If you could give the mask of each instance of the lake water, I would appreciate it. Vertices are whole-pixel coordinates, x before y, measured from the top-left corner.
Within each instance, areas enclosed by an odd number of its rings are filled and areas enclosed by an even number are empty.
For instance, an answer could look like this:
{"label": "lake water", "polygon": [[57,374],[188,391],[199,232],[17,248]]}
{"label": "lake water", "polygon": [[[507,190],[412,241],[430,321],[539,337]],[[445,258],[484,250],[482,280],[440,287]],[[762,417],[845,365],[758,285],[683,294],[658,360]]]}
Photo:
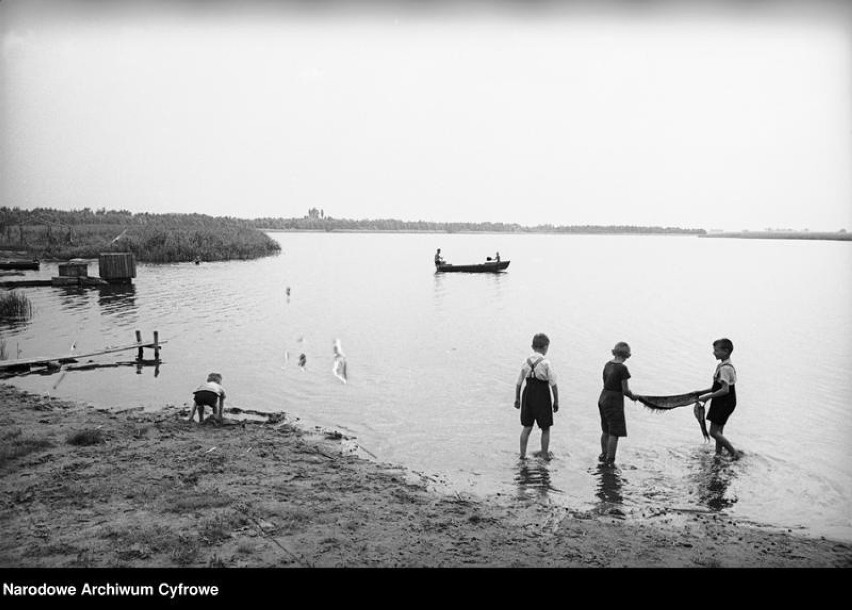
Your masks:
{"label": "lake water", "polygon": [[[626,236],[271,233],[283,246],[281,255],[255,261],[139,266],[131,289],[25,288],[35,308],[30,323],[0,329],[11,358],[65,354],[74,342],[78,354],[132,342],[137,328],[147,340],[155,329],[165,341],[159,373],[127,367],[19,377],[9,382],[24,389],[106,407],[184,405],[209,371],[222,372],[231,405],[263,411],[285,411],[307,424],[333,427],[354,438],[369,454],[423,474],[455,491],[491,496],[505,502],[540,503],[583,511],[620,512],[629,520],[654,519],[664,508],[670,516],[705,511],[801,533],[852,541],[852,416],[850,412],[852,345],[852,244],[842,242],[709,239],[686,236]],[[747,455],[738,462],[713,462],[713,445],[704,443],[690,406],[657,415],[627,400],[628,437],[619,444],[617,472],[597,468],[600,433],[597,405],[602,368],[617,340],[631,343],[631,388],[639,394],[672,394],[709,387],[715,364],[711,343],[722,335],[733,339],[739,403],[725,433]],[[561,406],[552,434],[553,461],[518,460],[519,415],[513,406],[516,377],[536,332],[550,335],[550,357],[558,374]],[[451,263],[478,262],[497,251],[512,264],[505,274],[435,274],[431,259],[437,246]],[[333,340],[340,340],[348,361],[349,382],[344,384],[332,374]],[[47,264],[27,277],[57,275],[56,264]],[[104,362],[133,359],[129,353],[97,358]],[[530,449],[538,449],[538,429],[531,436]],[[303,352],[307,363],[303,370],[296,362]]]}

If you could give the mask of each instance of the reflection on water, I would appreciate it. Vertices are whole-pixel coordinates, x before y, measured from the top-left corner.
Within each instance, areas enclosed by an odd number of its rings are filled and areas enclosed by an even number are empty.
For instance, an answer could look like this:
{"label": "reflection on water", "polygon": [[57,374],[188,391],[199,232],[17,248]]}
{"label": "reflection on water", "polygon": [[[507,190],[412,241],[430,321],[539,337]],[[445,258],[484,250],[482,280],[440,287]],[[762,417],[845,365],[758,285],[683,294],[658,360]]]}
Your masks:
{"label": "reflection on water", "polygon": [[72,286],[59,286],[55,287],[60,296],[60,302],[63,310],[72,312],[79,311],[84,311],[88,310],[90,302],[89,297],[89,288],[81,286]]}
{"label": "reflection on water", "polygon": [[434,272],[433,292],[434,302],[440,305],[445,297],[453,291],[460,284],[477,292],[484,290],[483,296],[498,306],[501,302],[501,296],[503,289],[503,283],[508,281],[505,272],[491,273],[442,273]]}
{"label": "reflection on water", "polygon": [[551,493],[562,493],[560,489],[555,488],[552,484],[548,461],[539,459],[526,459],[521,461],[515,480],[518,493],[518,499],[527,502],[538,500],[548,500]]}
{"label": "reflection on water", "polygon": [[716,512],[725,510],[731,507],[737,502],[737,498],[729,495],[729,488],[736,475],[733,463],[720,459],[711,454],[702,454],[698,462],[699,466],[698,472],[692,475],[692,483],[696,486],[698,502],[712,511]]}
{"label": "reflection on water", "polygon": [[105,313],[114,313],[120,315],[136,310],[136,288],[134,284],[112,284],[108,285],[103,285],[98,287],[98,304]]}
{"label": "reflection on water", "polygon": [[619,468],[601,463],[597,467],[595,474],[597,479],[596,492],[595,494],[600,502],[598,507],[601,512],[606,512],[618,505],[623,504],[623,496],[622,491],[623,483]]}
{"label": "reflection on water", "polygon": [[[23,316],[17,316],[15,317],[6,317],[0,318],[0,331],[7,329],[10,331],[15,330],[25,330],[31,323],[31,318]],[[0,335],[0,339],[2,339],[2,335]]]}

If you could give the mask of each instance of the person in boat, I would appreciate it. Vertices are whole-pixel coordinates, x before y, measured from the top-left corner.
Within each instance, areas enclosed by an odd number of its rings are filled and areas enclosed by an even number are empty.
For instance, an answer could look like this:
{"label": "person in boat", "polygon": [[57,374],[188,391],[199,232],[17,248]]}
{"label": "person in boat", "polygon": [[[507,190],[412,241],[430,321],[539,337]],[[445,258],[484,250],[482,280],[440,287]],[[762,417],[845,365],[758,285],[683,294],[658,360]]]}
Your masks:
{"label": "person in boat", "polygon": [[552,364],[546,357],[550,341],[546,334],[538,333],[533,337],[532,344],[533,354],[524,361],[516,385],[515,409],[519,409],[522,428],[520,439],[520,458],[525,459],[529,438],[535,423],[541,430],[541,457],[549,459],[550,430],[553,424],[553,414],[559,410],[557,380]]}
{"label": "person in boat", "polygon": [[222,375],[214,372],[207,375],[207,381],[199,386],[193,393],[194,403],[188,421],[192,421],[197,410],[199,417],[199,423],[204,423],[204,410],[205,406],[210,406],[212,411],[212,417],[220,423],[223,421],[223,414],[225,395],[225,391],[221,384],[222,382]]}
{"label": "person in boat", "polygon": [[628,436],[624,411],[624,397],[626,396],[635,401],[635,397],[629,388],[628,380],[631,376],[624,362],[632,355],[629,345],[624,342],[618,342],[611,351],[613,358],[604,365],[603,374],[603,386],[598,403],[602,431],[601,440],[601,453],[598,460],[609,466],[614,466],[619,438]]}
{"label": "person in boat", "polygon": [[495,255],[495,261],[499,263],[501,260],[499,250]]}
{"label": "person in boat", "polygon": [[698,392],[698,401],[703,404],[710,400],[710,408],[705,418],[711,422],[709,434],[716,442],[715,453],[720,457],[725,449],[729,452],[733,459],[737,459],[742,456],[742,452],[735,449],[728,439],[723,434],[724,428],[737,403],[735,386],[737,381],[736,371],[730,359],[733,348],[733,342],[726,338],[722,338],[713,342],[713,355],[719,362],[714,372],[712,386]]}
{"label": "person in boat", "polygon": [[445,261],[441,255],[441,250],[442,249],[438,248],[435,254],[434,259],[435,266],[437,267],[443,264],[445,264]]}

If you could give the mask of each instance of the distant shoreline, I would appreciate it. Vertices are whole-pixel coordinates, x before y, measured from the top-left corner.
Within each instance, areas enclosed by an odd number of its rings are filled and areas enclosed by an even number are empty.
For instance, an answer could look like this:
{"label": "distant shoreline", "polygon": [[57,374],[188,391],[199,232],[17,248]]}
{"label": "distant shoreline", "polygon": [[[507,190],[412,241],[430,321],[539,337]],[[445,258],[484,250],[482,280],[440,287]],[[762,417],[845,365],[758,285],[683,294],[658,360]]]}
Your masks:
{"label": "distant shoreline", "polygon": [[481,234],[534,235],[538,234],[575,236],[580,235],[660,236],[674,237],[724,238],[741,239],[775,239],[825,241],[852,241],[852,234],[836,232],[756,231],[737,232],[697,233],[650,231],[546,231],[542,230],[526,231],[468,230],[453,231],[425,229],[350,229],[338,228],[330,229],[288,228],[284,229],[276,228],[259,228],[262,232],[283,233],[395,233],[418,234],[435,234],[448,235],[457,234],[472,235]]}
{"label": "distant shoreline", "polygon": [[698,236],[702,238],[726,238],[749,239],[771,239],[802,240],[820,240],[843,241],[852,241],[852,234],[839,232],[815,232],[793,231],[745,231],[741,232],[730,232],[708,233]]}
{"label": "distant shoreline", "polygon": [[529,235],[543,234],[550,235],[593,235],[656,236],[679,236],[694,237],[696,233],[651,231],[644,232],[636,231],[548,231],[541,230],[527,231],[470,230],[438,230],[424,229],[420,230],[412,229],[318,229],[289,228],[285,229],[271,228],[257,228],[263,232],[286,233],[295,233],[299,232],[310,233],[391,233],[434,234],[448,235],[459,234],[471,235],[482,234]]}

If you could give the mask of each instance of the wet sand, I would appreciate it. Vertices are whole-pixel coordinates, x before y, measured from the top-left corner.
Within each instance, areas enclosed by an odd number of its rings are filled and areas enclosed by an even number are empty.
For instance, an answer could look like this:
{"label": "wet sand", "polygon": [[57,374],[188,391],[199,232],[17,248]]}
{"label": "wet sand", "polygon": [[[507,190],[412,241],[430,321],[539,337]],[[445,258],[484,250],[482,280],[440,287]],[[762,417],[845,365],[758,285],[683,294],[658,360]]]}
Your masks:
{"label": "wet sand", "polygon": [[185,421],[186,409],[170,407],[154,413],[135,410],[116,413],[31,394],[0,384],[0,478],[3,492],[0,510],[0,568],[335,568],[613,568],[852,568],[852,544],[820,538],[814,539],[704,513],[659,518],[642,524],[628,523],[616,515],[573,511],[545,503],[509,504],[433,489],[428,479],[393,465],[358,457],[353,440],[331,430],[303,429],[283,413],[267,419],[198,424]]}

